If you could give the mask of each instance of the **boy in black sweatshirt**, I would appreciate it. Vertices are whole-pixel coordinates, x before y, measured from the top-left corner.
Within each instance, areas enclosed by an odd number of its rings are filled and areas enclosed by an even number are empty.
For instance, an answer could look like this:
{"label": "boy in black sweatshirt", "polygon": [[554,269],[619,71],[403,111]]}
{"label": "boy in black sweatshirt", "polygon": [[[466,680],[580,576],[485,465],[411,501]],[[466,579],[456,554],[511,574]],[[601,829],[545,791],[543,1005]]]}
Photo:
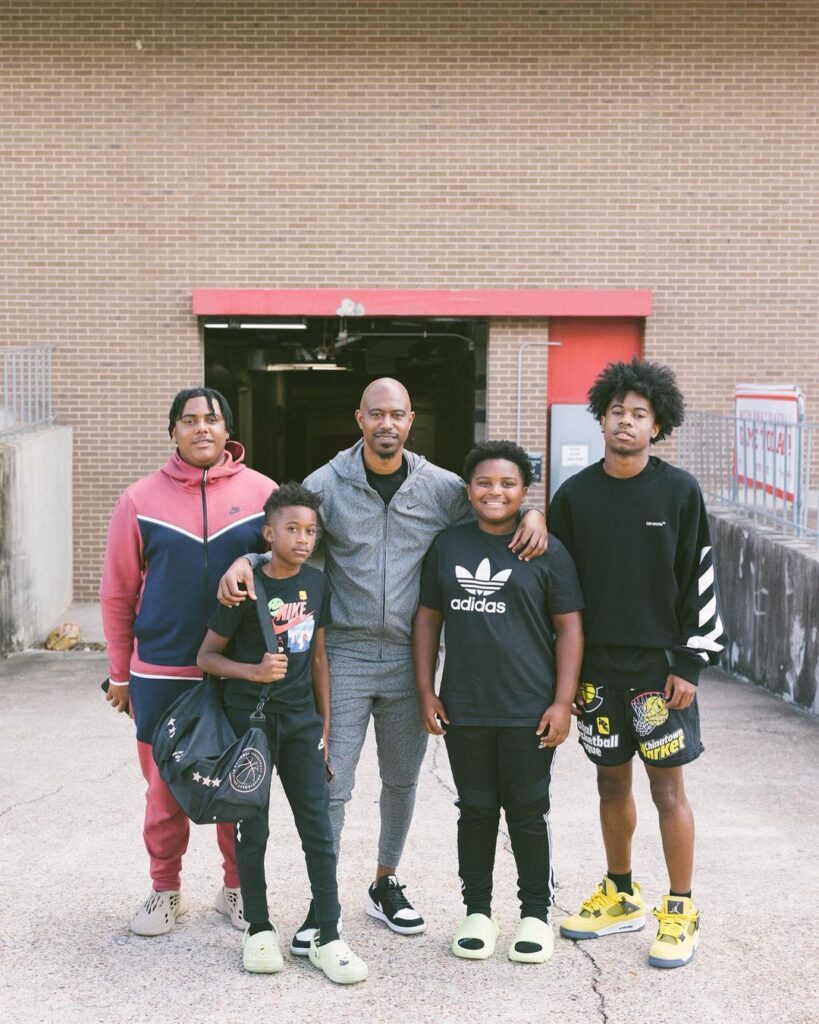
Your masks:
{"label": "boy in black sweatshirt", "polygon": [[649,454],[650,446],[670,434],[683,420],[684,403],[672,372],[666,367],[633,359],[631,363],[610,363],[589,391],[589,409],[601,424],[605,441],[605,458],[566,481],[553,497],[548,518],[549,530],[563,542],[575,561],[586,604],[584,615],[585,655],[576,703],[580,743],[597,768],[600,814],[608,871],[595,892],[560,928],[564,937],[582,939],[643,929],[645,921],[641,887],[631,879],[631,842],[637,821],[632,789],[632,758],[636,752],[644,763],[659,821],[671,889],[654,912],[660,926],[649,952],[650,965],[666,968],[681,967],[692,959],[699,940],[699,914],[691,897],[695,822],[684,789],[683,767],[702,753],[696,692],[700,670],[716,661],[726,642],[718,609],[709,531],[703,499],[694,477]]}

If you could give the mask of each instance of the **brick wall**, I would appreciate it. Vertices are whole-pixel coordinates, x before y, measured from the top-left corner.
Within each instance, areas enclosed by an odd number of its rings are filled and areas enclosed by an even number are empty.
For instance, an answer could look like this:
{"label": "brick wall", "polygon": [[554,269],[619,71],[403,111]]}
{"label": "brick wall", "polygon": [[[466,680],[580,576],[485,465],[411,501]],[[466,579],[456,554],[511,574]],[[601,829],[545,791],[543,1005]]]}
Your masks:
{"label": "brick wall", "polygon": [[[548,462],[546,455],[547,409],[545,400],[548,364],[548,328],[545,322],[531,319],[499,320],[491,322],[487,369],[487,437],[516,439],[526,451],[539,451],[543,453],[543,482],[531,486],[526,503],[545,509],[545,478]],[[518,364],[519,352],[521,372],[518,391]],[[518,439],[518,420],[521,425]]]}
{"label": "brick wall", "polygon": [[[56,405],[75,432],[75,580],[78,597],[95,593],[108,514],[121,487],[162,462],[169,449],[164,424],[171,394],[202,377],[202,343],[188,307],[192,287],[450,286],[647,287],[655,290],[655,312],[646,330],[646,353],[674,364],[692,405],[725,410],[737,379],[799,381],[817,417],[817,115],[819,16],[813,0],[768,3],[655,0],[340,2],[247,0],[9,2],[0,7],[0,92],[3,192],[0,343],[55,343]],[[490,424],[507,431],[516,341],[546,334],[538,324],[495,324],[489,355]],[[527,423],[542,437],[536,392],[527,393]]]}

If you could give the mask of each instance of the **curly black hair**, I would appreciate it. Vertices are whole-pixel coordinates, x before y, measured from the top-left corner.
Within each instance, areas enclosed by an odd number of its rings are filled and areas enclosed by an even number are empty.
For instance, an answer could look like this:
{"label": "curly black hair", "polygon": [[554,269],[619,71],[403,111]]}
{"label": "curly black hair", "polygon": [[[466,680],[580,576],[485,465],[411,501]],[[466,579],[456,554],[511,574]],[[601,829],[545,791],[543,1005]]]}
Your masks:
{"label": "curly black hair", "polygon": [[292,506],[301,506],[317,511],[322,501],[321,495],[306,488],[300,483],[291,481],[282,485],[271,493],[264,506],[266,522],[269,522],[273,515],[282,508]]}
{"label": "curly black hair", "polygon": [[470,484],[476,468],[481,462],[492,459],[504,459],[517,465],[520,470],[523,486],[529,488],[532,477],[532,465],[526,453],[520,446],[509,440],[488,440],[476,444],[466,456],[463,471],[463,479]]}
{"label": "curly black hair", "polygon": [[173,436],[174,429],[183,412],[185,405],[190,398],[202,397],[206,399],[209,411],[215,415],[214,403],[218,404],[228,435],[233,433],[233,418],[230,406],[222,394],[216,389],[205,387],[194,387],[179,391],[174,398],[169,413],[169,436]]}
{"label": "curly black hair", "polygon": [[680,426],[684,419],[684,400],[673,372],[669,367],[656,363],[638,360],[635,356],[630,362],[610,362],[595,381],[588,393],[588,409],[598,421],[603,417],[612,401],[623,398],[630,391],[639,394],[650,401],[654,411],[655,421],[660,428],[656,436],[651,439],[652,444],[670,436],[674,428]]}

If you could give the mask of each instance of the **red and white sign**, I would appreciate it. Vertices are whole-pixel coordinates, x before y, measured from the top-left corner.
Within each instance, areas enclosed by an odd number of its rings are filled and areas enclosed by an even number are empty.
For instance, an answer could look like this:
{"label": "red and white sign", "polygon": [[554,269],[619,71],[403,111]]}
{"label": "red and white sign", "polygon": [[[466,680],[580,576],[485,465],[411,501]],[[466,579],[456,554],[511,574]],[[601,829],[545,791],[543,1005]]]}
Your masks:
{"label": "red and white sign", "polygon": [[793,501],[797,490],[797,476],[800,465],[800,447],[801,433],[798,428],[805,418],[804,398],[796,385],[749,385],[737,385],[735,396],[736,436],[735,468],[738,482],[787,501]]}

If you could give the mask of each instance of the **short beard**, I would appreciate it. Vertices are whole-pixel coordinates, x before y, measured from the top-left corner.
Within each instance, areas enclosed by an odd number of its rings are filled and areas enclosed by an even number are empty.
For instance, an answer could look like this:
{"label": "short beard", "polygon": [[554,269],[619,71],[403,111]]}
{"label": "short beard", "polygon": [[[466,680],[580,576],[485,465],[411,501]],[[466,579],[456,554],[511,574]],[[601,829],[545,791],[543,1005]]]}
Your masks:
{"label": "short beard", "polygon": [[638,455],[643,449],[638,449],[619,447],[613,444],[608,445],[612,451],[616,454],[624,457]]}

